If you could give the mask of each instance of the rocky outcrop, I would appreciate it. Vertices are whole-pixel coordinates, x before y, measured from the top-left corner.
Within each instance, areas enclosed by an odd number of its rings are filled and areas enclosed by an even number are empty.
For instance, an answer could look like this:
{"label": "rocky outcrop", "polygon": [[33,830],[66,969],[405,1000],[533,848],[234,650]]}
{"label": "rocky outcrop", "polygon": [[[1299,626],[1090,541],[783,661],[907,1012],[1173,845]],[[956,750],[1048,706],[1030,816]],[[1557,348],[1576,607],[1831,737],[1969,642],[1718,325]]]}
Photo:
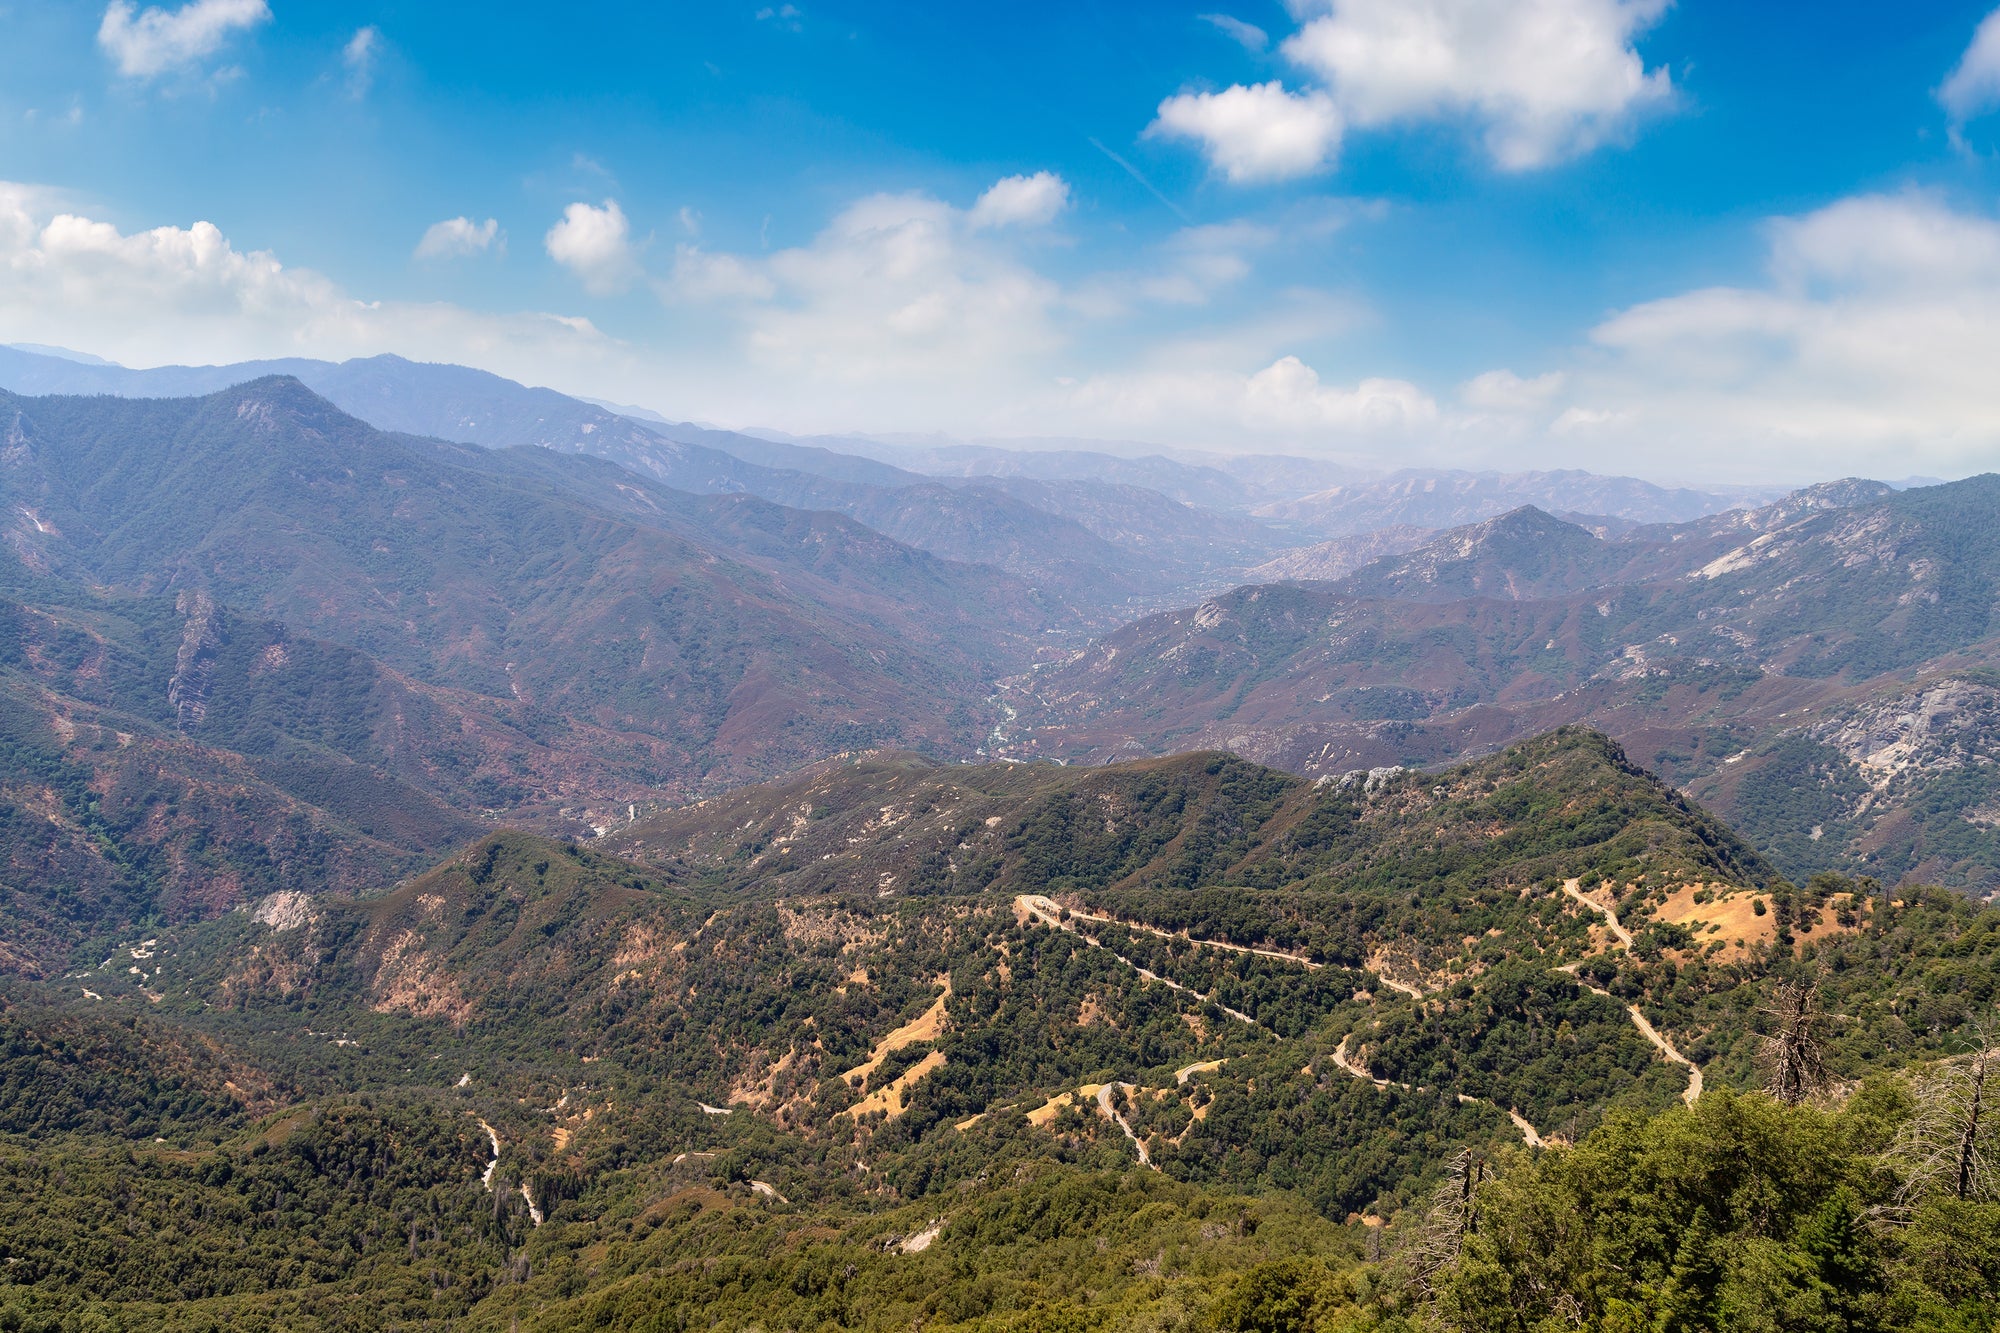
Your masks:
{"label": "rocky outcrop", "polygon": [[1876,699],[1812,728],[1809,734],[1847,757],[1877,791],[1883,790],[1900,777],[1915,773],[1931,773],[2000,762],[2000,688],[1967,677],[1941,679],[1909,693]]}
{"label": "rocky outcrop", "polygon": [[175,710],[179,725],[185,730],[196,728],[205,720],[208,700],[212,687],[214,656],[219,643],[215,625],[216,605],[206,591],[190,590],[181,593],[176,601],[176,611],[186,617],[174,672],[168,683],[168,697]]}

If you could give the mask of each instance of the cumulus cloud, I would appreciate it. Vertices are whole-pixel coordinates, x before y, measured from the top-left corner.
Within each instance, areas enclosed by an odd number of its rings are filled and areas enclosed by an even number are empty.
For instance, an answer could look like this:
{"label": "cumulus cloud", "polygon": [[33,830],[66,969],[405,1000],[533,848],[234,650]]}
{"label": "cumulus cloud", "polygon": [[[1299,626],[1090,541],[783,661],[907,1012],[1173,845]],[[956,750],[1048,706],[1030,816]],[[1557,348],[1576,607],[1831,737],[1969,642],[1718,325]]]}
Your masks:
{"label": "cumulus cloud", "polygon": [[616,201],[607,199],[601,207],[582,202],[571,203],[545,237],[545,248],[551,258],[577,275],[589,293],[608,296],[625,289],[640,272],[632,242],[629,221]]}
{"label": "cumulus cloud", "polygon": [[[1489,157],[1503,170],[1530,170],[1580,155],[1625,132],[1641,114],[1670,100],[1673,89],[1666,69],[1648,69],[1633,43],[1664,11],[1669,0],[1302,0],[1289,6],[1303,26],[1281,45],[1282,54],[1319,84],[1289,92],[1278,81],[1181,94],[1162,103],[1148,132],[1198,142],[1213,168],[1234,183],[1261,183],[1308,175],[1330,163],[1346,131],[1443,118],[1466,118],[1481,126]],[[1234,34],[1236,19],[1203,16]]]}
{"label": "cumulus cloud", "polygon": [[382,39],[379,29],[371,25],[358,29],[343,47],[342,60],[347,71],[349,94],[357,99],[364,98],[372,84],[374,68],[380,54]]}
{"label": "cumulus cloud", "polygon": [[1242,184],[1278,181],[1310,174],[1325,167],[1339,148],[1343,120],[1332,98],[1320,91],[1289,92],[1276,80],[1256,85],[1237,85],[1218,92],[1183,93],[1163,100],[1147,135],[1192,140],[1200,145],[1212,168],[1232,182]]}
{"label": "cumulus cloud", "polygon": [[739,325],[744,353],[759,367],[810,378],[829,393],[906,376],[929,384],[1017,374],[1022,361],[1057,347],[1061,288],[1021,262],[1003,236],[1009,229],[1047,224],[1069,203],[1069,186],[1052,172],[1001,178],[965,210],[920,192],[864,196],[840,212],[808,244],[765,255],[740,255],[681,244],[661,295],[676,304],[713,304]]}
{"label": "cumulus cloud", "polygon": [[968,222],[974,229],[1015,225],[1026,226],[1044,226],[1062,212],[1069,202],[1069,185],[1059,176],[1046,170],[1029,176],[1017,175],[1001,179],[981,195],[970,212]]}
{"label": "cumulus cloud", "polygon": [[1361,127],[1463,114],[1484,125],[1486,147],[1496,165],[1508,171],[1541,167],[1588,151],[1623,131],[1637,115],[1668,100],[1673,89],[1665,69],[1648,70],[1633,41],[1663,14],[1668,0],[1333,0],[1283,45],[1284,55],[1323,79],[1349,123]]}
{"label": "cumulus cloud", "polygon": [[541,381],[561,366],[581,371],[617,358],[619,349],[584,320],[545,314],[486,315],[450,305],[356,300],[323,274],[287,266],[266,250],[238,250],[218,228],[206,221],[129,233],[77,211],[71,202],[46,189],[0,181],[0,342],[36,342],[88,349],[127,364],[221,363],[283,354],[339,358],[388,352],[434,360],[458,360]]}
{"label": "cumulus cloud", "polygon": [[2000,403],[1992,368],[2000,362],[2000,220],[1959,211],[1925,194],[1859,196],[1770,226],[1766,281],[1758,285],[1699,289],[1636,305],[1605,320],[1590,336],[1610,362],[1578,378],[1578,405],[1601,413],[1629,439],[1687,466],[1740,472],[1747,464],[1797,475],[1967,469],[2000,461]]}
{"label": "cumulus cloud", "polygon": [[130,0],[112,0],[101,19],[97,40],[125,76],[144,79],[194,65],[219,51],[232,34],[268,21],[272,15],[265,0],[195,0],[174,11],[152,6],[140,12]]}
{"label": "cumulus cloud", "polygon": [[415,257],[422,260],[438,260],[470,257],[491,250],[501,235],[497,219],[489,218],[478,224],[463,215],[432,224],[423,234],[414,252]]}
{"label": "cumulus cloud", "polygon": [[1936,93],[1937,99],[1955,122],[1961,124],[2000,105],[2000,9],[1996,9],[1980,23],[1967,50]]}

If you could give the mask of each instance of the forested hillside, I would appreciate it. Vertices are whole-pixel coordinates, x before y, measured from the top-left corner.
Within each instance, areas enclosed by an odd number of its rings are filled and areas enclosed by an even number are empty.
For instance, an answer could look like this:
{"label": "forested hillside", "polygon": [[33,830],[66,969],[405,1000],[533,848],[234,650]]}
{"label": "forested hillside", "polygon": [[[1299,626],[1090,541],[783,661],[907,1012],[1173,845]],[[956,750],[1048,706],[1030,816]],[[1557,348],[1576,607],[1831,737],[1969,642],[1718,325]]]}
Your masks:
{"label": "forested hillside", "polygon": [[[452,1320],[473,1327],[1093,1327],[1173,1321],[1219,1328],[1505,1328],[1677,1317],[1686,1326],[1973,1328],[1992,1316],[1990,1178],[1942,1186],[1910,1155],[2000,993],[2000,914],[1951,893],[1824,877],[1799,886],[1596,733],[1571,729],[1450,769],[1310,782],[1216,753],[1093,769],[939,764],[906,754],[865,754],[645,818],[587,844],[494,832],[384,894],[271,893],[218,920],[123,936],[46,984],[12,983],[0,1051],[0,1240],[9,1261],[0,1314],[24,1327],[359,1327]],[[1827,1018],[1785,1099],[1762,1093],[1801,1004]]]}

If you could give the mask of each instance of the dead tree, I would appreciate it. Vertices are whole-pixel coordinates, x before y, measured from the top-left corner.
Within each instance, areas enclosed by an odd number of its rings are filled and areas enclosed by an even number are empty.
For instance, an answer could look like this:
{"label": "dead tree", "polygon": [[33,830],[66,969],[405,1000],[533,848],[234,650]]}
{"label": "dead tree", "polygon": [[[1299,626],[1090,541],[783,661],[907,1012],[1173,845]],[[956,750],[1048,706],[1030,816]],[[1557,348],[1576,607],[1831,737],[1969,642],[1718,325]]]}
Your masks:
{"label": "dead tree", "polygon": [[1990,1156],[1994,1129],[1994,1114],[1985,1105],[1985,1086],[1996,1056],[1989,1024],[1976,1024],[1977,1049],[1968,1057],[1942,1062],[1914,1080],[1916,1111],[1892,1145],[1889,1156],[1904,1178],[1898,1201],[1906,1206],[1926,1198],[1942,1197],[1982,1201],[2000,1196],[2000,1188]]}
{"label": "dead tree", "polygon": [[1764,1039],[1763,1060],[1767,1071],[1766,1090],[1783,1104],[1796,1106],[1825,1090],[1829,1082],[1824,1060],[1825,1041],[1818,980],[1779,982],[1771,1003],[1764,1009],[1777,1031]]}
{"label": "dead tree", "polygon": [[1428,1302],[1436,1296],[1438,1279],[1460,1258],[1467,1237],[1478,1233],[1478,1189],[1485,1175],[1485,1160],[1469,1149],[1453,1157],[1444,1180],[1436,1188],[1417,1231],[1403,1257],[1408,1273],[1408,1284],[1419,1300]]}

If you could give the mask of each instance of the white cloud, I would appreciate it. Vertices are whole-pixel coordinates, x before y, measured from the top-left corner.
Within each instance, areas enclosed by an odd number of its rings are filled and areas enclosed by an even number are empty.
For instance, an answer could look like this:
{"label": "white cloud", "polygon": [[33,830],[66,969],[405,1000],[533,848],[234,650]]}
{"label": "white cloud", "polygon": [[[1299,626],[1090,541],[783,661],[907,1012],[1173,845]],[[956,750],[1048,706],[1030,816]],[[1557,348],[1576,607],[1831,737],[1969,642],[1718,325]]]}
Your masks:
{"label": "white cloud", "polygon": [[1343,121],[1331,97],[1318,90],[1292,94],[1276,80],[1256,85],[1236,85],[1219,92],[1183,93],[1163,100],[1147,135],[1186,139],[1199,143],[1212,168],[1238,184],[1277,181],[1310,174],[1326,166],[1339,147]]}
{"label": "white cloud", "polygon": [[2000,394],[1992,367],[2000,363],[2000,221],[1952,209],[1929,195],[1855,197],[1769,227],[1768,282],[1754,286],[1705,288],[1644,303],[1618,313],[1592,331],[1592,340],[1611,360],[1578,376],[1579,399],[1598,411],[1615,412],[1626,439],[1682,466],[1740,473],[1747,467],[1796,476],[1868,471],[1890,476],[1988,466],[2000,460]]}
{"label": "white cloud", "polygon": [[662,296],[671,301],[702,303],[769,300],[777,294],[776,284],[757,262],[726,253],[709,253],[694,245],[682,244],[676,248],[676,256],[671,279],[660,288]]}
{"label": "white cloud", "polygon": [[1267,48],[1269,39],[1264,29],[1229,15],[1218,13],[1208,13],[1197,16],[1200,20],[1211,24],[1252,54],[1261,53]]}
{"label": "white cloud", "polygon": [[1042,226],[1054,220],[1069,203],[1069,185],[1059,176],[1046,170],[1028,176],[1018,175],[1002,178],[980,196],[970,213],[968,223],[975,229],[1015,225],[1026,226]]}
{"label": "white cloud", "polygon": [[1459,386],[1458,397],[1467,407],[1488,412],[1521,413],[1544,409],[1562,389],[1566,377],[1560,372],[1551,372],[1525,379],[1510,370],[1502,369],[1482,373]]}
{"label": "white cloud", "polygon": [[545,248],[552,259],[574,272],[593,295],[609,295],[625,289],[640,272],[626,217],[616,200],[606,200],[602,208],[583,202],[572,203],[546,235]]}
{"label": "white cloud", "polygon": [[1956,123],[1963,123],[2000,105],[2000,9],[1996,9],[1980,23],[1967,50],[1936,93],[1937,99]]}
{"label": "white cloud", "polygon": [[265,0],[195,0],[174,11],[152,6],[140,13],[130,0],[113,0],[104,13],[98,32],[99,45],[113,58],[122,74],[136,78],[148,78],[196,64],[219,50],[232,33],[269,21],[271,13]]}
{"label": "white cloud", "polygon": [[1253,256],[1271,247],[1280,237],[1279,229],[1265,224],[1239,220],[1234,222],[1186,227],[1174,233],[1131,269],[1101,273],[1081,280],[1069,295],[1069,306],[1095,318],[1114,318],[1148,305],[1199,307],[1249,278],[1254,271]]}
{"label": "white cloud", "polygon": [[1005,250],[974,239],[967,215],[921,194],[867,197],[846,209],[808,246],[778,252],[760,267],[778,295],[753,313],[747,347],[757,362],[837,388],[845,382],[874,385],[898,377],[959,380],[1015,373],[1023,360],[1049,351],[1060,341],[1049,316],[1059,292],[1055,285],[1014,260]]}
{"label": "white cloud", "polygon": [[1333,0],[1282,46],[1286,56],[1324,79],[1344,116],[1357,127],[1465,114],[1484,125],[1486,147],[1497,166],[1510,171],[1539,167],[1587,152],[1625,130],[1637,115],[1671,97],[1671,81],[1665,69],[1648,70],[1633,41],[1664,12],[1668,0]]}
{"label": "white cloud", "polygon": [[477,224],[463,215],[432,224],[424,233],[414,252],[416,259],[437,260],[468,257],[489,251],[500,237],[499,223],[493,217]]}
{"label": "white cloud", "polygon": [[87,349],[129,365],[176,363],[212,364],[283,355],[341,358],[390,352],[426,359],[462,361],[541,382],[559,370],[582,376],[618,361],[624,353],[585,320],[546,314],[488,315],[446,304],[360,301],[320,274],[284,265],[268,251],[239,251],[213,223],[162,227],[129,234],[77,211],[72,202],[46,189],[0,181],[0,342],[35,342]]}
{"label": "white cloud", "polygon": [[[1590,331],[1586,344],[1541,366],[1488,369],[1442,396],[1363,361],[1322,377],[1332,345],[1363,348],[1378,317],[1332,293],[1259,289],[1257,276],[1338,217],[1283,217],[1188,229],[1132,258],[1130,270],[1060,283],[1030,264],[1038,249],[1012,229],[974,226],[975,212],[923,195],[871,195],[842,210],[808,243],[768,254],[679,247],[659,290],[676,304],[641,349],[607,339],[584,320],[545,314],[483,314],[449,304],[367,300],[263,250],[241,249],[209,222],[125,232],[75,200],[41,188],[0,184],[0,341],[75,346],[133,365],[299,355],[335,358],[384,352],[463,363],[597,397],[649,402],[679,415],[792,429],[951,430],[963,433],[1095,435],[1219,449],[1294,449],[1370,460],[1506,467],[1569,465],[1687,480],[1809,479],[1849,473],[1950,475],[2000,463],[2000,220],[1920,193],[1864,196],[1767,224],[1764,270],[1752,282],[1669,294],[1618,312]],[[439,257],[501,244],[497,223],[454,217],[426,234]]]}
{"label": "white cloud", "polygon": [[342,58],[348,73],[349,94],[357,99],[365,97],[372,83],[374,68],[381,52],[382,38],[379,29],[371,25],[358,29],[343,47]]}
{"label": "white cloud", "polygon": [[1068,394],[1063,407],[1081,427],[1120,433],[1137,432],[1177,440],[1259,437],[1260,443],[1277,442],[1318,453],[1384,443],[1409,444],[1425,440],[1441,419],[1437,403],[1417,386],[1401,379],[1365,378],[1350,386],[1327,385],[1313,368],[1295,356],[1284,356],[1254,373],[1170,370],[1099,374],[1083,382]]}

